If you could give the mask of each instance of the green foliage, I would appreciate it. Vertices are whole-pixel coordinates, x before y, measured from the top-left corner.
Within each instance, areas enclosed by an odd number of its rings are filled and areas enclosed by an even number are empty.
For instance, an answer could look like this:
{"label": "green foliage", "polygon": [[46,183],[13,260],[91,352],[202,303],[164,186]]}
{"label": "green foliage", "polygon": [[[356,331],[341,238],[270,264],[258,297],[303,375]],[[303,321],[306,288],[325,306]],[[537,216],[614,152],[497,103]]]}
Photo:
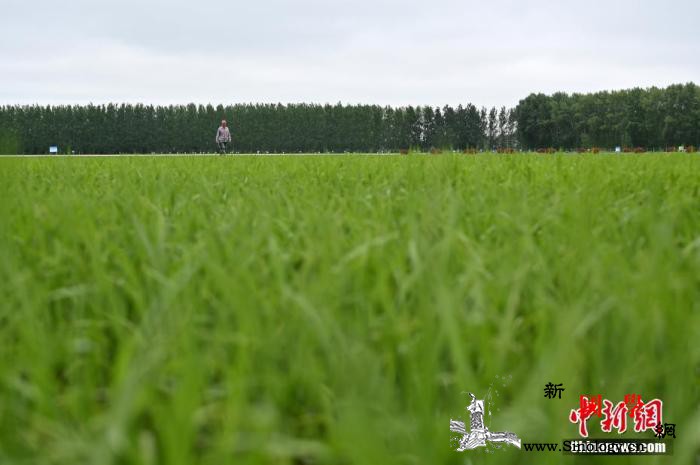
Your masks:
{"label": "green foliage", "polygon": [[534,149],[560,146],[565,149],[624,146],[657,149],[682,145],[700,145],[700,87],[691,83],[663,88],[638,89],[590,94],[533,94],[522,100],[515,109],[477,108],[473,104],[438,107],[382,107],[375,105],[257,104],[156,106],[139,104],[68,106],[0,106],[0,150],[9,153],[45,153],[49,146],[71,147],[78,153],[186,153],[215,151],[214,134],[221,119],[229,120],[235,151],[247,153],[382,152],[417,146],[424,152],[434,148],[459,150],[477,148],[489,151],[508,148]]}
{"label": "green foliage", "polygon": [[[512,376],[512,381],[499,386],[491,427],[517,432],[524,442],[555,442],[576,436],[576,427],[566,420],[581,394],[600,394],[620,401],[628,392],[664,399],[664,420],[678,424],[673,463],[696,463],[700,392],[700,274],[699,157],[680,155],[562,156],[317,157],[0,159],[0,398],[0,463],[61,465],[176,464],[522,464],[664,464],[666,457],[575,457],[544,453],[531,456],[515,449],[457,454],[450,449],[448,419],[463,416],[467,390],[483,395],[498,376]],[[542,398],[545,382],[565,383],[562,401]]]}
{"label": "green foliage", "polygon": [[[10,153],[44,154],[50,145],[70,147],[78,153],[88,154],[117,153],[176,153],[211,152],[214,148],[214,134],[222,118],[229,121],[235,150],[243,153],[268,152],[285,153],[397,151],[401,148],[418,147],[425,151],[433,147],[467,148],[483,146],[485,135],[480,114],[473,105],[457,108],[405,107],[395,108],[372,105],[338,105],[290,104],[242,104],[216,107],[196,105],[157,107],[140,105],[72,106],[50,106],[0,107],[0,124],[11,128],[27,143]],[[502,139],[515,143],[514,127],[509,127]]]}
{"label": "green foliage", "polygon": [[669,146],[697,144],[700,140],[700,87],[692,83],[684,85],[673,85],[663,89],[653,88],[569,95],[560,92],[553,95],[533,94],[520,101],[514,113],[517,121],[518,136],[523,147],[531,149],[550,147],[578,148],[605,147],[609,149],[616,147],[644,147],[652,149],[663,149]]}
{"label": "green foliage", "polygon": [[21,153],[19,138],[15,131],[8,129],[0,128],[0,154],[16,154]]}

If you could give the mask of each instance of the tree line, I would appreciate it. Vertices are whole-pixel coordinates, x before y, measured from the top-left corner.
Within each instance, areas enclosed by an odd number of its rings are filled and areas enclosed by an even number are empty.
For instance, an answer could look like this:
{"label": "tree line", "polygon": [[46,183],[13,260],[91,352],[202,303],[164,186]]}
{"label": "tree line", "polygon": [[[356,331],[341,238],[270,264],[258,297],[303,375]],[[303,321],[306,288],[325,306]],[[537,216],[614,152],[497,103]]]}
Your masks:
{"label": "tree line", "polygon": [[608,149],[618,146],[657,148],[682,145],[700,145],[700,87],[691,83],[664,88],[635,89],[587,94],[532,94],[519,102],[516,108],[478,108],[472,104],[457,107],[350,105],[289,104],[183,105],[159,106],[136,104],[33,106],[0,106],[0,153],[38,154],[47,152],[49,146],[58,146],[61,153],[193,153],[215,151],[214,136],[221,119],[227,119],[232,130],[234,150],[238,152],[391,152],[409,148],[423,151],[434,149],[475,150],[561,148],[566,149],[598,147]]}
{"label": "tree line", "polygon": [[683,145],[700,145],[700,87],[692,83],[682,85],[672,85],[666,88],[635,89],[587,94],[574,94],[556,93],[552,95],[532,94],[520,102],[515,111],[518,129],[518,140],[523,148],[530,149],[549,147],[559,148],[622,147],[643,147],[649,149],[661,149]]}
{"label": "tree line", "polygon": [[238,152],[302,153],[313,152],[363,152],[396,151],[405,148],[421,150],[513,147],[517,144],[514,111],[504,108],[480,109],[471,104],[455,107],[383,107],[375,105],[338,105],[297,104],[239,104],[227,106],[193,105],[154,106],[138,104],[66,106],[0,106],[0,152],[35,154],[47,152],[49,146],[57,145],[61,153],[193,153],[213,151],[216,128],[222,119],[228,120],[232,133],[234,150]]}

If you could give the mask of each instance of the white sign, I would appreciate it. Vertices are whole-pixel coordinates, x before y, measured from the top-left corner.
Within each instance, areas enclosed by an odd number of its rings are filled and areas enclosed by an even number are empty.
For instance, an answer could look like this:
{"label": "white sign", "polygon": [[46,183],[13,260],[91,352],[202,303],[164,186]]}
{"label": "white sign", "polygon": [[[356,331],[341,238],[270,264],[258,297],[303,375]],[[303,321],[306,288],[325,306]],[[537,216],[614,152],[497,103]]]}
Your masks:
{"label": "white sign", "polygon": [[49,153],[52,154],[57,154],[58,152],[58,147],[56,146],[50,146],[49,149]]}

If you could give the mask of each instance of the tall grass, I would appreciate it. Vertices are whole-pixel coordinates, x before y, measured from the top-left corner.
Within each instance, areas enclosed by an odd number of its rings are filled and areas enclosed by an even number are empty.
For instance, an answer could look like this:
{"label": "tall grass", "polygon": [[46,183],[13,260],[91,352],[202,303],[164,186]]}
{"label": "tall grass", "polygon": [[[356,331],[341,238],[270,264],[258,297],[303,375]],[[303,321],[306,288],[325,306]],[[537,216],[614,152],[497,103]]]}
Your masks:
{"label": "tall grass", "polygon": [[[516,432],[524,442],[557,442],[578,435],[567,419],[580,394],[599,394],[617,402],[630,392],[663,399],[665,421],[678,424],[673,463],[692,463],[700,458],[700,158],[682,154],[669,156],[567,156],[262,158],[1,159],[0,168],[0,463],[21,464],[369,464],[672,463],[667,457],[576,457],[516,450],[454,452],[450,446],[449,419],[463,417],[469,390],[482,399],[491,385],[496,389],[491,429]],[[545,400],[542,388],[547,382],[564,383],[563,400]],[[591,419],[593,437],[600,427]]]}

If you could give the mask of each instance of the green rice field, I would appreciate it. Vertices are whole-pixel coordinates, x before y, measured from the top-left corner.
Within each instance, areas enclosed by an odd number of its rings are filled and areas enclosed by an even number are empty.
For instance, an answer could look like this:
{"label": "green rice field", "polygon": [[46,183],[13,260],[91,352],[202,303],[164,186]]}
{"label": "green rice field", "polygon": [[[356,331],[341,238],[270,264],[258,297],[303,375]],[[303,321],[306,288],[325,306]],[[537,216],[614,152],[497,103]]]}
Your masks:
{"label": "green rice field", "polygon": [[[507,155],[214,157],[0,158],[0,464],[31,465],[416,464],[700,464],[700,155],[678,153],[631,155]],[[580,437],[568,414],[579,406],[579,395],[599,395],[616,403],[629,393],[663,400],[663,421],[677,425],[672,456],[574,456],[556,452],[530,452],[510,446],[455,452],[449,419],[467,420],[468,391],[490,402],[489,429],[516,433],[523,443],[556,443]],[[599,418],[587,421],[592,438],[617,438],[621,435],[601,432]],[[546,399],[543,389],[548,382],[563,384],[562,399]],[[622,437],[655,440],[652,432],[635,433],[630,426]]]}

